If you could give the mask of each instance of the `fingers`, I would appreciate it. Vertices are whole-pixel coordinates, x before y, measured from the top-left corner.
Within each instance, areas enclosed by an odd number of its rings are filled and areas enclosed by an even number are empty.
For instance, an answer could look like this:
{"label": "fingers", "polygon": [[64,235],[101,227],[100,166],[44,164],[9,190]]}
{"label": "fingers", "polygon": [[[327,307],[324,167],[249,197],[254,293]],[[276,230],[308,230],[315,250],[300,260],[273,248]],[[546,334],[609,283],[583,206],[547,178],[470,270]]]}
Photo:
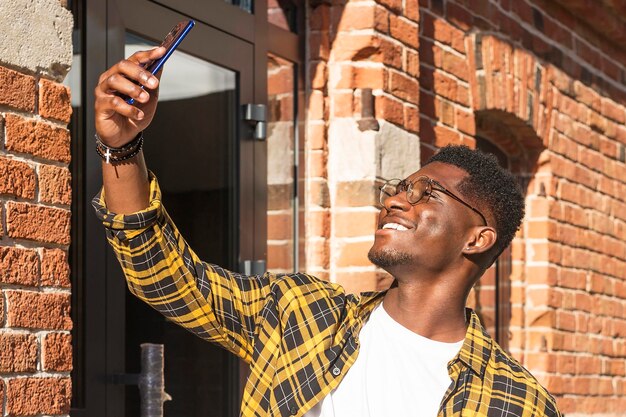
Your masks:
{"label": "fingers", "polygon": [[102,96],[96,98],[95,109],[97,114],[101,114],[106,118],[110,118],[116,113],[128,118],[138,120],[142,120],[145,116],[142,110],[132,105],[130,105],[123,99],[117,96]]}
{"label": "fingers", "polygon": [[[159,79],[146,70],[142,65],[159,58],[165,53],[165,48],[160,47],[147,51],[139,51],[135,53],[128,58],[121,61],[116,64],[100,76],[99,83],[101,90],[109,93],[117,91],[133,98],[138,99],[141,91],[132,87],[127,83],[121,82],[119,75],[120,75],[136,84],[143,86],[149,89],[156,89],[159,83]],[[122,88],[125,90],[118,90],[115,88]]]}

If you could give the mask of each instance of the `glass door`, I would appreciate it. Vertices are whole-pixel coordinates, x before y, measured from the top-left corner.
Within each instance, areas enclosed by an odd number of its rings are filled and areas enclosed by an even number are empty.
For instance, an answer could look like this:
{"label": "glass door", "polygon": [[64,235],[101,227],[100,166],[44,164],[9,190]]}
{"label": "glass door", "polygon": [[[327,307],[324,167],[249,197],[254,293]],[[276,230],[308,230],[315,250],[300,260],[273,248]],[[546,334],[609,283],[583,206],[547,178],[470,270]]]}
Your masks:
{"label": "glass door", "polygon": [[[254,221],[254,142],[249,124],[242,122],[242,105],[253,102],[254,45],[198,21],[196,26],[166,64],[162,76],[158,109],[152,124],[144,133],[144,151],[148,167],[157,177],[163,193],[164,206],[189,244],[203,260],[237,271],[240,259],[252,257]],[[238,415],[240,362],[231,355],[168,321],[128,293],[119,265],[108,247],[104,264],[106,282],[104,342],[105,383],[101,387],[105,410],[95,410],[102,416],[139,417],[139,395],[137,386],[119,384],[128,379],[122,376],[140,373],[140,344],[145,343],[163,343],[165,355],[165,387],[172,400],[165,403],[165,415],[172,417],[221,417]],[[106,67],[137,51],[156,46],[176,23],[189,17],[154,2],[145,0],[108,0],[107,5],[106,34]]]}

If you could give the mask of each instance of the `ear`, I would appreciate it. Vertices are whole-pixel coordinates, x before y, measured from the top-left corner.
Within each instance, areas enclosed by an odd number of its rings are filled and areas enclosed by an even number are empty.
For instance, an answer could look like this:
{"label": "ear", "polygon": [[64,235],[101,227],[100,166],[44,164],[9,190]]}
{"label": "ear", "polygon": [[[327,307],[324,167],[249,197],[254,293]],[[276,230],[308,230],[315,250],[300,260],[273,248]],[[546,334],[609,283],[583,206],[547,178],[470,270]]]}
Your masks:
{"label": "ear", "polygon": [[497,233],[495,229],[487,226],[488,227],[477,227],[473,229],[462,252],[467,255],[473,255],[485,253],[491,249],[494,246],[497,239]]}

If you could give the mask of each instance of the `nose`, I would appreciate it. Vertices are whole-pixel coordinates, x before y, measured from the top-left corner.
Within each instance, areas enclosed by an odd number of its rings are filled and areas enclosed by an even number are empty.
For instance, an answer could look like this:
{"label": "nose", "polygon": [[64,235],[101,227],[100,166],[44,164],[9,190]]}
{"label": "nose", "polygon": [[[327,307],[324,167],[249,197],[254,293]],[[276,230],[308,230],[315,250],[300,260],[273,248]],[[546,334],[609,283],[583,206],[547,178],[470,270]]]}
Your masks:
{"label": "nose", "polygon": [[404,191],[389,197],[384,201],[383,207],[389,212],[396,210],[403,211],[408,211],[412,205],[408,202],[406,191]]}

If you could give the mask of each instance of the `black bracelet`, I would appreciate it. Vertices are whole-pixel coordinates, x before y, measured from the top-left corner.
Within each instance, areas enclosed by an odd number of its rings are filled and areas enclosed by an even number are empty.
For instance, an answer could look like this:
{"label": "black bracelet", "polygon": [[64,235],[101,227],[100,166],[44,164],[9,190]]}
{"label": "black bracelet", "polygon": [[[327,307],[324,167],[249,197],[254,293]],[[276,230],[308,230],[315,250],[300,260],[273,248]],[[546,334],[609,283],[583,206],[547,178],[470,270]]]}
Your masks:
{"label": "black bracelet", "polygon": [[132,158],[137,155],[141,151],[143,143],[143,137],[141,137],[135,149],[128,153],[123,155],[118,155],[108,154],[102,151],[102,149],[98,146],[96,146],[96,152],[107,164],[121,162]]}
{"label": "black bracelet", "polygon": [[143,144],[143,130],[130,142],[119,148],[107,146],[96,133],[95,137],[96,141],[96,150],[99,156],[100,156],[108,163],[111,161],[115,162],[128,159],[139,153]]}

